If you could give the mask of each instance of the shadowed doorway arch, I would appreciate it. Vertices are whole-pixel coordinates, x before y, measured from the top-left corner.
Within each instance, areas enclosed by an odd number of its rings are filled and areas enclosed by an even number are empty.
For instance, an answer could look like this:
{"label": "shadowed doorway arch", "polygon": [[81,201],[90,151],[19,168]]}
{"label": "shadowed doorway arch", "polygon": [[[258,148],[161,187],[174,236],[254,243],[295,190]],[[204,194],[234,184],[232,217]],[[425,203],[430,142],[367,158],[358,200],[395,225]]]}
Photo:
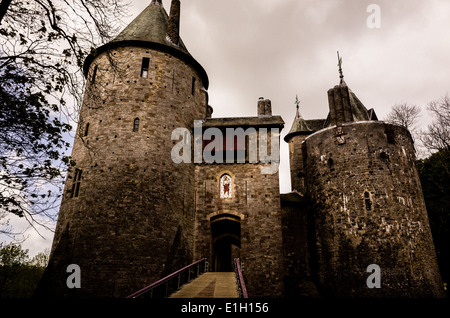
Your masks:
{"label": "shadowed doorway arch", "polygon": [[233,258],[239,257],[239,252],[241,245],[241,217],[231,214],[224,213],[215,216],[210,219],[212,237],[213,253],[213,260],[212,269],[217,272],[222,272],[233,271]]}

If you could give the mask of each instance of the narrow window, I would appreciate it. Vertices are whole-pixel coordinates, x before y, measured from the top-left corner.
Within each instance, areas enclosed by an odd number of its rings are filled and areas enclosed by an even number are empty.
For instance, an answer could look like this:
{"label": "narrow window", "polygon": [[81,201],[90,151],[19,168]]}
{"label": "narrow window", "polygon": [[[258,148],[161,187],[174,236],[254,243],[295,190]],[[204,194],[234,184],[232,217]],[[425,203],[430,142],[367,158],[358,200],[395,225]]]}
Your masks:
{"label": "narrow window", "polygon": [[369,211],[370,211],[372,207],[372,203],[370,199],[370,195],[369,192],[366,191],[364,194],[365,204],[366,210]]}
{"label": "narrow window", "polygon": [[97,73],[98,69],[98,65],[95,65],[94,69],[92,74],[91,83],[95,83]]}
{"label": "narrow window", "polygon": [[82,173],[82,170],[76,168],[75,173],[72,188],[71,194],[71,198],[78,197],[79,195],[80,186]]}
{"label": "narrow window", "polygon": [[385,132],[387,139],[388,143],[395,144],[395,136],[393,128],[389,125],[385,125]]}
{"label": "narrow window", "polygon": [[139,130],[139,126],[140,122],[139,118],[135,118],[134,120],[133,127],[133,132],[138,132]]}
{"label": "narrow window", "polygon": [[85,127],[84,136],[84,137],[88,136],[89,131],[89,127],[90,125],[88,122]]}
{"label": "narrow window", "polygon": [[192,81],[191,94],[194,95],[195,95],[195,88],[196,78],[194,77],[192,77]]}
{"label": "narrow window", "polygon": [[149,77],[148,76],[149,65],[150,59],[146,57],[144,57],[142,61],[141,73],[141,77],[145,78]]}

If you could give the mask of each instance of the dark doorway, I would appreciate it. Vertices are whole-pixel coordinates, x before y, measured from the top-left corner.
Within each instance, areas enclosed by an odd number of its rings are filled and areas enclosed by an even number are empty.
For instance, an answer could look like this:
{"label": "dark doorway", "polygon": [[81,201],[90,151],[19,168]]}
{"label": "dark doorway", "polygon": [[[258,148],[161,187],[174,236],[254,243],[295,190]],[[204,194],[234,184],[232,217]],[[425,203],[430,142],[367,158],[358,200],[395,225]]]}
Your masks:
{"label": "dark doorway", "polygon": [[224,272],[233,271],[233,260],[235,257],[239,257],[239,252],[241,245],[241,238],[240,217],[230,214],[221,214],[211,218],[211,228],[213,248],[212,270],[218,272]]}

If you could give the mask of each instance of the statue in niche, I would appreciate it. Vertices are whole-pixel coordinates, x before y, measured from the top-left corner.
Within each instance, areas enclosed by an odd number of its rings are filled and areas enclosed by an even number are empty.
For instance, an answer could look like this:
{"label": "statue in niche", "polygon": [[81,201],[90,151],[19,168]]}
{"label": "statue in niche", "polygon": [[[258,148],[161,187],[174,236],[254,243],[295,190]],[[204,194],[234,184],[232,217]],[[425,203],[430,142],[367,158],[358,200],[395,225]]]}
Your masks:
{"label": "statue in niche", "polygon": [[232,197],[232,180],[230,175],[226,174],[225,174],[221,177],[220,182],[220,198],[225,199],[233,198]]}

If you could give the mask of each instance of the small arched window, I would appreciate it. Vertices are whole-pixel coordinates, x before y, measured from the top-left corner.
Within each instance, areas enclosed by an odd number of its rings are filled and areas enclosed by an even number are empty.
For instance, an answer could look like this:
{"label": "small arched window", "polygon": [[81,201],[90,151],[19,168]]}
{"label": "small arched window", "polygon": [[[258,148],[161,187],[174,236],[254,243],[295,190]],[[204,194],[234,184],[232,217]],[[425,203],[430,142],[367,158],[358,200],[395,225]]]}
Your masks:
{"label": "small arched window", "polygon": [[220,179],[220,198],[224,199],[228,199],[232,198],[232,193],[233,189],[232,184],[232,179],[230,175],[228,174],[224,174]]}
{"label": "small arched window", "polygon": [[148,77],[148,72],[149,68],[150,58],[144,57],[142,61],[141,72],[141,77],[146,78]]}
{"label": "small arched window", "polygon": [[138,132],[139,130],[139,126],[140,122],[139,118],[135,118],[134,120],[133,127],[133,132]]}
{"label": "small arched window", "polygon": [[72,198],[76,197],[75,198],[79,196],[80,187],[82,174],[82,170],[81,169],[77,169],[76,168],[75,173],[73,180],[72,189],[70,193],[70,197]]}

